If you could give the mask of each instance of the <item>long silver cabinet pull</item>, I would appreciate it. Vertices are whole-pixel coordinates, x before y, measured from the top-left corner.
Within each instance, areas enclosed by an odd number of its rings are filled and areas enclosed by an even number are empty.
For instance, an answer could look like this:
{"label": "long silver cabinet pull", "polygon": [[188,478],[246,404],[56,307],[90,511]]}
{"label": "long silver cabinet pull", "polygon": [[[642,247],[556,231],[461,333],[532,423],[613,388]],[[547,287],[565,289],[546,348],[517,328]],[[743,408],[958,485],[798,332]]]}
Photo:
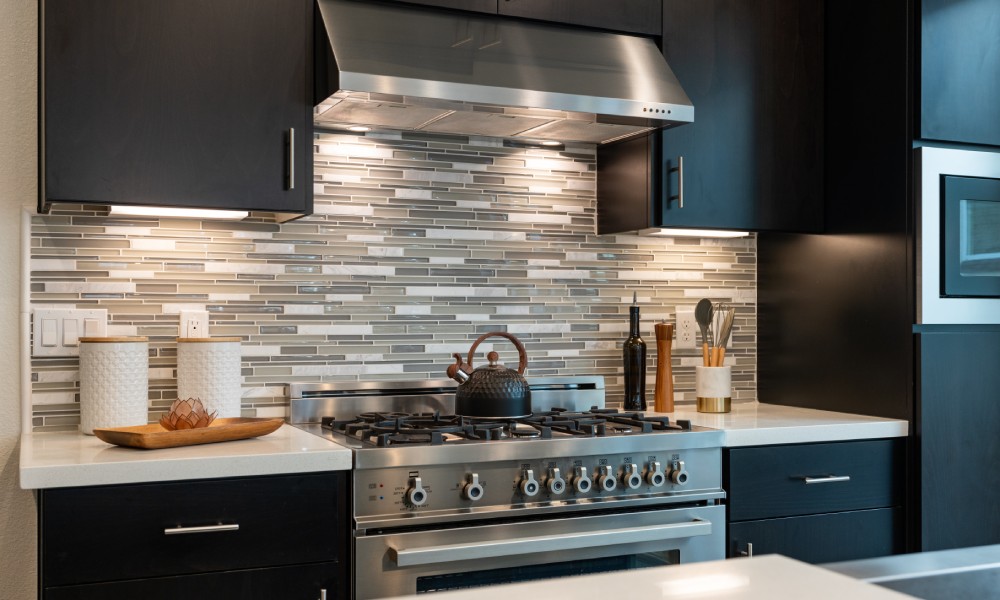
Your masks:
{"label": "long silver cabinet pull", "polygon": [[850,476],[840,476],[830,475],[832,476],[818,477],[804,477],[803,480],[806,484],[830,483],[839,482],[845,482],[850,481]]}
{"label": "long silver cabinet pull", "polygon": [[677,166],[668,169],[668,174],[676,172],[677,174],[678,188],[678,193],[675,195],[668,196],[668,202],[676,199],[678,202],[678,208],[684,208],[684,181],[683,166],[684,156],[678,156],[677,161]]}
{"label": "long silver cabinet pull", "polygon": [[294,173],[295,169],[295,132],[294,128],[290,128],[288,134],[288,163],[287,190],[293,190],[295,177]]}
{"label": "long silver cabinet pull", "polygon": [[327,590],[325,589],[321,589],[320,592],[320,596],[319,600],[327,600]]}
{"label": "long silver cabinet pull", "polygon": [[231,524],[223,524],[207,526],[194,526],[188,527],[182,526],[164,529],[164,535],[177,535],[186,534],[209,533],[239,530],[239,524],[233,523]]}
{"label": "long silver cabinet pull", "polygon": [[590,532],[582,532],[556,536],[538,536],[497,540],[474,544],[453,544],[409,549],[389,547],[389,556],[401,567],[470,560],[503,557],[528,553],[569,550],[616,544],[627,544],[704,536],[712,534],[712,522],[696,519],[690,522],[644,527],[613,529]]}

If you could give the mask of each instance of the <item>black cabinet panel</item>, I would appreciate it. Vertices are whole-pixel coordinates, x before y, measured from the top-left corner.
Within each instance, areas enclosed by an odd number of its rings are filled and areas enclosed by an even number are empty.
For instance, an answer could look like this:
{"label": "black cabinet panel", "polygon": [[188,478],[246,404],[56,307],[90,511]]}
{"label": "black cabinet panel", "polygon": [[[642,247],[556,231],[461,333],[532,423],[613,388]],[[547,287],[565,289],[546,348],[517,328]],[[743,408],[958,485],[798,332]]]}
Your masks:
{"label": "black cabinet panel", "polygon": [[921,550],[937,550],[1000,543],[1000,477],[997,466],[1000,462],[1000,371],[1000,332],[976,333],[924,333],[918,335],[919,368],[918,419],[917,435],[920,460]]}
{"label": "black cabinet panel", "polygon": [[[900,440],[874,440],[835,443],[739,448],[730,449],[728,466],[729,478],[727,489],[730,521],[802,515],[893,506],[902,502],[901,474],[895,472],[903,463],[903,446]],[[848,479],[839,481],[830,479],[835,476]]]}
{"label": "black cabinet panel", "polygon": [[[286,476],[41,490],[39,503],[40,563],[44,587],[247,568],[277,566],[336,560],[342,554],[348,521],[343,503],[344,473],[327,473]],[[237,524],[239,530],[166,535],[166,529]]]}
{"label": "black cabinet panel", "polygon": [[1000,146],[1000,4],[995,0],[921,0],[921,21],[920,138]]}
{"label": "black cabinet panel", "polygon": [[341,566],[337,563],[318,564],[266,569],[255,569],[208,574],[61,587],[43,589],[42,599],[47,600],[173,600],[180,598],[222,600],[315,600],[320,598],[321,590],[326,590],[330,600],[349,598],[349,587],[342,575]]}
{"label": "black cabinet panel", "polygon": [[499,0],[499,13],[504,15],[530,18],[534,19],[655,36],[661,35],[662,30],[662,0],[616,0],[612,2],[605,0]]}
{"label": "black cabinet panel", "polygon": [[[312,6],[307,0],[220,0],[194,3],[183,0],[42,0],[42,78],[42,210],[49,201],[255,209],[278,212],[309,212],[312,200],[311,104],[312,68]],[[294,144],[289,147],[289,131],[294,130]],[[295,189],[288,189],[291,175]]]}
{"label": "black cabinet panel", "polygon": [[736,557],[747,551],[748,544],[752,544],[752,555],[780,554],[809,563],[820,563],[885,556],[902,552],[903,526],[902,509],[896,508],[881,509],[741,522],[731,524],[729,530],[727,556]]}

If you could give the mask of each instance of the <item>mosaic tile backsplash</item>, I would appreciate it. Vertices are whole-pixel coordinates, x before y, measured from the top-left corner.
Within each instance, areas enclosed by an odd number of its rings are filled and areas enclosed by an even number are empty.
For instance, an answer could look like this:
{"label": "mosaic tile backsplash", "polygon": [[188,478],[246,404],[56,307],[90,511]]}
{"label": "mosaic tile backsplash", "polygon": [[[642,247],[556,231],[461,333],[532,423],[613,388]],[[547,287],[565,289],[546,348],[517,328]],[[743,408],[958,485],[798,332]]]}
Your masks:
{"label": "mosaic tile backsplash", "polygon": [[[529,357],[528,375],[600,374],[606,377],[609,406],[622,402],[621,343],[628,333],[628,305],[636,291],[642,308],[642,332],[649,348],[647,381],[651,403],[655,361],[654,321],[674,319],[676,307],[691,307],[704,296],[736,307],[735,331],[726,362],[733,365],[734,400],[752,400],[756,390],[756,248],[754,237],[725,240],[596,235],[595,147],[569,146],[562,150],[508,148],[498,139],[415,134],[316,135],[314,215],[281,225],[258,219],[236,222],[107,217],[104,206],[57,205],[50,215],[32,217],[31,298],[34,307],[107,308],[110,335],[142,335],[150,337],[150,418],[155,421],[176,396],[176,341],[180,309],[210,312],[210,335],[242,338],[243,415],[286,416],[288,382],[442,378],[454,352],[466,352],[476,336],[495,330],[511,332],[525,344]],[[33,425],[36,431],[74,429],[79,422],[79,375],[77,358],[32,358]],[[672,354],[677,402],[694,402],[694,366],[700,362],[699,352],[683,349]],[[494,347],[508,364],[516,364],[516,352],[505,340],[480,345],[483,353]]]}

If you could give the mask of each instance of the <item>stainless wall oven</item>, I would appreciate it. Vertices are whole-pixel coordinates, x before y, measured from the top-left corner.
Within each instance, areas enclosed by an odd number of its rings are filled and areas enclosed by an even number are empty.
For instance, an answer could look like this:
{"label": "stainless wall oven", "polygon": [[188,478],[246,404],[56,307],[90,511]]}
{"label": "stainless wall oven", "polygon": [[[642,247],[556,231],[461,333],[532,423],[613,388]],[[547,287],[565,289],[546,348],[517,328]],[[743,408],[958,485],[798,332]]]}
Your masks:
{"label": "stainless wall oven", "polygon": [[920,199],[918,225],[918,324],[1000,324],[1000,153],[923,147],[916,150],[917,193]]}

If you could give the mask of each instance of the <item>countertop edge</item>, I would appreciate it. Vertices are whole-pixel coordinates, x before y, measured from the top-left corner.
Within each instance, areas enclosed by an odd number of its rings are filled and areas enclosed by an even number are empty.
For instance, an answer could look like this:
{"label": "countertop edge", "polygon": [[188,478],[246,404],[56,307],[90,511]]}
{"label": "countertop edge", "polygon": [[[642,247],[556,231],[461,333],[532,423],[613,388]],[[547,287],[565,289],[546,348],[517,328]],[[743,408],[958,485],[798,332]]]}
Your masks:
{"label": "countertop edge", "polygon": [[802,425],[786,427],[762,427],[755,429],[725,429],[724,446],[730,448],[752,446],[845,441],[903,437],[908,436],[908,422],[904,421],[813,425]]}

